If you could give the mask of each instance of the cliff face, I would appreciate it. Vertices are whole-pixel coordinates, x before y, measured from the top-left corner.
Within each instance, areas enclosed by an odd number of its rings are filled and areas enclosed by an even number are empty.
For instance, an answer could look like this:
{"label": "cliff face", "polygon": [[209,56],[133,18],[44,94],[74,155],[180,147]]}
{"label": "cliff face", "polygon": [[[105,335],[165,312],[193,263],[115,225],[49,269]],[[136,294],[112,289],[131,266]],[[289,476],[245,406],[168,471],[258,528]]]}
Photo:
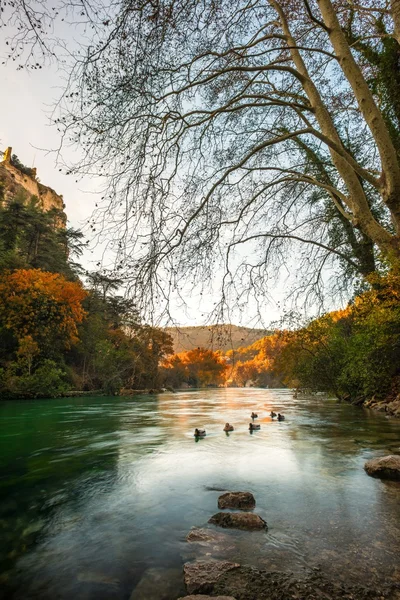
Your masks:
{"label": "cliff face", "polygon": [[63,215],[61,221],[60,226],[65,226],[66,218],[64,211],[65,207],[62,196],[57,194],[53,189],[39,182],[36,176],[36,169],[29,169],[29,174],[25,173],[12,162],[12,149],[9,147],[4,153],[3,159],[0,163],[0,182],[4,189],[4,201],[9,202],[23,189],[27,194],[27,200],[32,196],[36,196],[43,211],[48,211],[54,208],[62,211]]}

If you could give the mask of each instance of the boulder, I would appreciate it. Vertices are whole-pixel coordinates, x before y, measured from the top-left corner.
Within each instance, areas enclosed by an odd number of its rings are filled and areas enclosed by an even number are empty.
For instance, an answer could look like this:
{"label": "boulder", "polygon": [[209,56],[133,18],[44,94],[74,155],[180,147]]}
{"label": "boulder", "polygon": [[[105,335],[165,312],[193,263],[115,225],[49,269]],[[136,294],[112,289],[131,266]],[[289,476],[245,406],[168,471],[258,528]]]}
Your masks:
{"label": "boulder", "polygon": [[207,593],[212,591],[213,587],[224,574],[232,570],[240,567],[239,563],[234,563],[226,561],[197,561],[199,562],[187,563],[184,566],[184,579],[188,594]]}
{"label": "boulder", "polygon": [[130,600],[168,600],[172,597],[176,597],[177,594],[184,592],[184,587],[182,583],[182,573],[181,569],[169,568],[149,568],[144,573],[141,579],[130,596]]}
{"label": "boulder", "polygon": [[227,492],[218,497],[218,508],[223,509],[235,509],[246,510],[253,509],[256,504],[253,494],[249,492]]}
{"label": "boulder", "polygon": [[180,600],[234,600],[236,599],[231,596],[215,596],[203,595],[201,594],[199,595],[195,594],[197,595],[192,595],[186,596],[183,598],[177,599]]}
{"label": "boulder", "polygon": [[252,531],[253,530],[258,530],[267,529],[267,524],[259,515],[252,513],[230,513],[218,512],[209,519],[209,523],[225,528],[229,528]]}
{"label": "boulder", "polygon": [[368,475],[381,478],[383,479],[400,480],[400,455],[389,455],[384,457],[372,459],[365,463],[364,468]]}

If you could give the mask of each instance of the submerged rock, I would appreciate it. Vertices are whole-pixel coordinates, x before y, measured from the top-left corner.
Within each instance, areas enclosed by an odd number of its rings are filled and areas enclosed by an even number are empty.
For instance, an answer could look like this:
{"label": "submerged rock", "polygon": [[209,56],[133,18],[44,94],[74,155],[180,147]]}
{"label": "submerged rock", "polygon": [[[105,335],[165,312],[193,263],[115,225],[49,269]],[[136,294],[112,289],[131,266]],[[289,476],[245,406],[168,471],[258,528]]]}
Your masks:
{"label": "submerged rock", "polygon": [[141,579],[130,596],[130,600],[169,600],[178,594],[184,592],[184,587],[182,583],[182,573],[181,569],[167,568],[149,568],[144,573]]}
{"label": "submerged rock", "polygon": [[254,496],[249,492],[227,492],[218,497],[218,508],[223,509],[227,508],[230,509],[239,509],[244,510],[253,509],[256,504]]}
{"label": "submerged rock", "polygon": [[78,573],[77,577],[77,581],[81,583],[98,584],[102,584],[112,586],[118,586],[120,582],[117,578],[112,577],[100,572],[87,571]]}
{"label": "submerged rock", "polygon": [[224,528],[229,528],[252,531],[253,530],[258,530],[267,529],[267,524],[259,515],[252,513],[226,513],[220,512],[213,515],[208,522]]}
{"label": "submerged rock", "polygon": [[400,480],[400,455],[389,455],[384,457],[372,459],[365,463],[364,468],[368,475],[381,478],[383,479]]}
{"label": "submerged rock", "polygon": [[231,596],[214,596],[204,595],[200,594],[200,595],[195,594],[197,595],[192,595],[186,596],[177,600],[181,600],[237,600]]}
{"label": "submerged rock", "polygon": [[210,529],[199,528],[193,527],[185,539],[189,542],[210,543],[218,543],[226,541],[226,534],[224,534],[214,531]]}
{"label": "submerged rock", "polygon": [[221,577],[227,572],[240,567],[239,563],[234,563],[226,561],[200,561],[192,563],[186,563],[184,566],[184,580],[189,594],[198,593],[206,593],[210,592]]}

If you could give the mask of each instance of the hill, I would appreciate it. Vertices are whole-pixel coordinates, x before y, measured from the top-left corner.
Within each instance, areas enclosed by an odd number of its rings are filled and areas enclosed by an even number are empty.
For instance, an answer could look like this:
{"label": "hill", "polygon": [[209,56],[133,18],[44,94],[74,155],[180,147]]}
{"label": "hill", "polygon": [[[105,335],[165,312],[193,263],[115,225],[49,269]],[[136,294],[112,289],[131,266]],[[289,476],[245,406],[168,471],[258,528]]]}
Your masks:
{"label": "hill", "polygon": [[174,352],[181,352],[193,349],[199,347],[215,350],[220,350],[224,351],[250,345],[261,338],[271,334],[271,331],[264,329],[256,329],[238,326],[230,324],[217,324],[219,325],[188,327],[168,327],[164,329],[173,337]]}

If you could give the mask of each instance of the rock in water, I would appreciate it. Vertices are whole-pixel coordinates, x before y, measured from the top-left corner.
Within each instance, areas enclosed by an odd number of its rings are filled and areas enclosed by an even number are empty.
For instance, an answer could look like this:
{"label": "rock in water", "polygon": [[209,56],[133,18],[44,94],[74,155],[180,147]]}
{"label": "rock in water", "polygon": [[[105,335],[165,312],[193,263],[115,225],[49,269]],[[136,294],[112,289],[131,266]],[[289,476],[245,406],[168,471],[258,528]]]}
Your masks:
{"label": "rock in water", "polygon": [[149,568],[144,573],[138,584],[130,596],[130,600],[168,600],[183,592],[184,594],[184,587],[182,583],[182,573],[181,569],[165,568]]}
{"label": "rock in water", "polygon": [[368,474],[368,475],[385,479],[396,480],[400,480],[400,455],[389,455],[384,457],[372,459],[365,463],[364,468]]}
{"label": "rock in water", "polygon": [[194,595],[186,596],[177,600],[181,600],[237,600],[231,596],[217,596],[201,595],[203,594],[197,595],[198,594]]}
{"label": "rock in water", "polygon": [[184,580],[189,594],[204,593],[211,592],[216,582],[227,572],[240,567],[239,563],[233,563],[225,561],[199,561],[192,563],[186,563],[184,566]]}
{"label": "rock in water", "polygon": [[185,539],[189,542],[210,543],[216,543],[223,542],[227,540],[227,534],[220,533],[215,531],[211,529],[206,529],[193,527]]}
{"label": "rock in water", "polygon": [[256,504],[253,494],[249,492],[227,492],[218,497],[218,508],[223,509],[227,508],[230,509],[237,509],[246,510],[253,509]]}
{"label": "rock in water", "polygon": [[209,519],[209,523],[225,528],[229,528],[252,531],[253,530],[257,530],[268,529],[267,524],[259,515],[252,513],[228,513],[218,512]]}

